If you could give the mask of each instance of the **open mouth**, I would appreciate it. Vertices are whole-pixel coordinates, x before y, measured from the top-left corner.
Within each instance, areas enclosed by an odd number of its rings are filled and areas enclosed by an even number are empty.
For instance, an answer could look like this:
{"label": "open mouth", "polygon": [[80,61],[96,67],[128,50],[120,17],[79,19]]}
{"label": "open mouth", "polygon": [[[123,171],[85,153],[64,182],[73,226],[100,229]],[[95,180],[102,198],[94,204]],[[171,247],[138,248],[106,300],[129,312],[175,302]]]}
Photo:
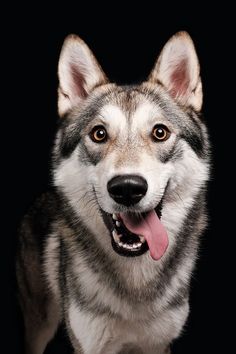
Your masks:
{"label": "open mouth", "polygon": [[162,200],[155,209],[143,213],[133,212],[109,214],[103,211],[102,212],[104,221],[110,231],[113,249],[117,253],[122,256],[131,257],[140,256],[149,250],[152,258],[156,260],[161,258],[168,246],[168,236],[161,222]]}
{"label": "open mouth", "polygon": [[[112,235],[112,245],[114,250],[119,254],[125,256],[136,256],[140,255],[144,253],[148,250],[148,246],[146,240],[142,235],[138,235],[131,232],[125,225],[122,219],[120,214],[113,214],[112,217],[113,226]],[[134,215],[130,215],[133,219],[137,219],[141,216],[133,214]]]}

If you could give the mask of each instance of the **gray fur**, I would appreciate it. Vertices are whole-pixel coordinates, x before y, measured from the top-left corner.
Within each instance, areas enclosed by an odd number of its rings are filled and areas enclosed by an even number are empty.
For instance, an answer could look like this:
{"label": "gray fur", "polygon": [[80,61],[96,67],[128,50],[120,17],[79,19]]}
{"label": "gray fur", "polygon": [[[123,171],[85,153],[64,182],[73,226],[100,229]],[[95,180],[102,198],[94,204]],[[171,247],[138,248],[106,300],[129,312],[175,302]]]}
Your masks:
{"label": "gray fur", "polygon": [[[20,231],[17,270],[19,297],[24,316],[26,335],[26,354],[43,354],[44,349],[53,336],[60,322],[64,320],[75,353],[88,354],[164,354],[169,352],[172,341],[180,335],[188,315],[189,284],[197,255],[201,235],[205,228],[207,220],[205,208],[206,187],[209,167],[209,145],[206,127],[198,111],[189,105],[184,106],[177,98],[173,98],[166,88],[156,80],[139,85],[118,87],[114,84],[97,85],[86,97],[86,87],[79,88],[77,92],[83,92],[80,102],[64,112],[69,102],[59,110],[64,114],[58,127],[53,155],[53,188],[39,199],[25,217]],[[160,261],[152,261],[148,253],[132,258],[121,257],[112,249],[110,231],[104,222],[101,211],[118,213],[121,207],[111,203],[105,187],[110,170],[125,173],[126,169],[146,175],[156,188],[153,176],[157,179],[160,171],[171,171],[161,190],[156,190],[156,202],[162,198],[162,220],[169,233],[170,246]],[[173,136],[167,144],[155,143],[151,140],[152,122],[156,119],[169,126]],[[102,119],[111,137],[107,144],[93,145],[89,139],[89,132]],[[146,123],[140,134],[135,120],[139,119],[137,113],[143,106]],[[136,212],[142,212],[155,207],[153,200],[149,200],[144,208],[138,204]],[[114,117],[105,117],[106,112],[122,117],[118,126],[112,126]],[[149,159],[162,170],[152,170],[153,166],[146,166],[141,157]],[[80,86],[86,81],[79,72]],[[71,92],[64,94],[64,100],[69,97]],[[80,39],[77,45],[84,46]],[[124,125],[125,129],[117,132]]]}

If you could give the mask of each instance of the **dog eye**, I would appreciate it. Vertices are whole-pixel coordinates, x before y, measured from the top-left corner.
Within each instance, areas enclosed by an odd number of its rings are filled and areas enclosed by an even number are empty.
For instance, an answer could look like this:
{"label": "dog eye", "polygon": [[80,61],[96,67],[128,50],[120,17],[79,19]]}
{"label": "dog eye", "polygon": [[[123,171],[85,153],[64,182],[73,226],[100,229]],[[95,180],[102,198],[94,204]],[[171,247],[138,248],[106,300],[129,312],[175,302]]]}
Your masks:
{"label": "dog eye", "polygon": [[169,132],[168,128],[161,124],[156,124],[158,125],[155,125],[152,131],[152,137],[153,137],[155,141],[164,141],[168,139],[170,135],[170,130]]}
{"label": "dog eye", "polygon": [[90,133],[90,137],[93,142],[97,143],[101,143],[106,141],[107,139],[107,133],[106,129],[102,126],[95,126]]}

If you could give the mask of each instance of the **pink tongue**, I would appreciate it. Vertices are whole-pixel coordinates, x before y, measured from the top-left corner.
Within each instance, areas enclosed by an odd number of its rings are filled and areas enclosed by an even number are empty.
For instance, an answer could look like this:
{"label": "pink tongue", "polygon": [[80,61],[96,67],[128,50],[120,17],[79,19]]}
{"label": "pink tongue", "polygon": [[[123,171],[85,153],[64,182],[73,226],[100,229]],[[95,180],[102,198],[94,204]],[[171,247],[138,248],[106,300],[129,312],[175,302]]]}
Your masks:
{"label": "pink tongue", "polygon": [[144,237],[148,244],[151,256],[154,260],[158,260],[162,257],[166,250],[169,242],[167,233],[159,218],[154,210],[148,212],[139,222],[127,214],[125,213],[121,213],[120,216],[124,224],[129,231],[135,234],[140,235]]}

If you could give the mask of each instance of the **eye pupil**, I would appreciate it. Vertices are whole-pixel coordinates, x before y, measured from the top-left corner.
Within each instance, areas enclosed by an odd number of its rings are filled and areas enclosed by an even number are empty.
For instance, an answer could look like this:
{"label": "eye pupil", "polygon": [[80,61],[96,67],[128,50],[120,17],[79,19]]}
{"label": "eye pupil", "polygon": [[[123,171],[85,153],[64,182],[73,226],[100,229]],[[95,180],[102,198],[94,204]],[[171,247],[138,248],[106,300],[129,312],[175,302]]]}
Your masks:
{"label": "eye pupil", "polygon": [[104,135],[105,135],[105,131],[103,130],[98,130],[96,133],[96,137],[102,139],[103,139]]}
{"label": "eye pupil", "polygon": [[160,129],[157,129],[156,134],[161,137],[165,134],[164,130],[162,128],[158,128]]}

